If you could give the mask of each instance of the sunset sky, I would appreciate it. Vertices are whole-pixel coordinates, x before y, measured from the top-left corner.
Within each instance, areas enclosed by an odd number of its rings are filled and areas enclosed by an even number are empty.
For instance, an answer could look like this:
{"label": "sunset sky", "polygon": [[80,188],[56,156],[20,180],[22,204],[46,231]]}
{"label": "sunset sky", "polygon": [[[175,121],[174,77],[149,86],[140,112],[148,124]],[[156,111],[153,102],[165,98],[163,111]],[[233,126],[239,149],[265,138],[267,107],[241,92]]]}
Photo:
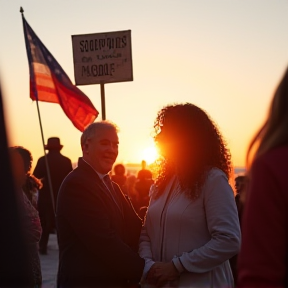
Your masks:
{"label": "sunset sky", "polygon": [[[127,30],[131,30],[133,71],[134,81],[105,84],[106,104],[106,118],[116,123],[120,128],[120,149],[117,163],[140,163],[143,158],[149,162],[147,150],[151,149],[153,125],[157,112],[166,104],[190,102],[204,109],[218,125],[224,136],[232,153],[232,159],[235,166],[244,166],[248,143],[266,116],[273,93],[288,64],[288,0],[192,0],[182,1],[156,0],[134,1],[118,0],[100,1],[96,0],[72,1],[0,0],[0,77],[5,107],[6,122],[10,145],[22,145],[32,152],[35,165],[38,158],[43,155],[43,150],[36,105],[29,97],[29,72],[20,11],[20,5],[24,8],[25,18],[37,35],[63,68],[70,78],[75,84],[71,35]],[[74,127],[58,104],[39,102],[45,141],[51,136],[59,136],[64,147],[61,151],[75,163],[81,155],[80,140],[81,132]],[[101,119],[100,85],[78,86],[90,99],[100,113],[96,121]]]}

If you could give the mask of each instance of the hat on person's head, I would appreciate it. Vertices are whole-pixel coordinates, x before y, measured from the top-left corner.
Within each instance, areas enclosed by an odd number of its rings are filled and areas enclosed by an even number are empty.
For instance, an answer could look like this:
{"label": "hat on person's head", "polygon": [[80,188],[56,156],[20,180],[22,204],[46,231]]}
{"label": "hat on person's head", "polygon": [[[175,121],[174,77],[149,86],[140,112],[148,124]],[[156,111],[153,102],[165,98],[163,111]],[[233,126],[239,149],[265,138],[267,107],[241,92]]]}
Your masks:
{"label": "hat on person's head", "polygon": [[52,138],[48,138],[47,146],[46,144],[45,146],[45,150],[61,150],[63,146],[63,145],[60,144],[60,139],[57,137],[50,137]]}

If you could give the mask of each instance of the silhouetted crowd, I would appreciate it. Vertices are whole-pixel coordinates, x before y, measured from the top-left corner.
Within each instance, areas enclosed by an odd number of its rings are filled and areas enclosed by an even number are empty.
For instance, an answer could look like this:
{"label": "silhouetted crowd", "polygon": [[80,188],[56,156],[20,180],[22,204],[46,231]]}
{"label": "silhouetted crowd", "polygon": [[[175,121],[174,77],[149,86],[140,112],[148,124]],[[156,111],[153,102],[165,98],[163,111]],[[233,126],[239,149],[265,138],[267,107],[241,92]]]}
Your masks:
{"label": "silhouetted crowd", "polygon": [[118,184],[123,192],[128,195],[132,203],[135,210],[142,220],[144,219],[149,202],[149,193],[151,185],[154,183],[152,172],[148,169],[146,169],[147,164],[145,160],[142,160],[141,164],[142,168],[138,171],[136,177],[134,174],[126,175],[126,167],[122,164],[118,164],[114,166],[113,171],[111,178],[114,182]]}

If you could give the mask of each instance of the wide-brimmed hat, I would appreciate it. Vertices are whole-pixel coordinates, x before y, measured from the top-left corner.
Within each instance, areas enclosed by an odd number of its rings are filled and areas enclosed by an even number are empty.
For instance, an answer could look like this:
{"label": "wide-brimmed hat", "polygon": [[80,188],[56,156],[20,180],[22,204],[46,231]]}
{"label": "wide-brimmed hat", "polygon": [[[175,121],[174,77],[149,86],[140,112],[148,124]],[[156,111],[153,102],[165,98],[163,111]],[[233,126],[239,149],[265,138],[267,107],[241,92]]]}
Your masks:
{"label": "wide-brimmed hat", "polygon": [[52,138],[48,138],[48,141],[46,146],[45,144],[45,149],[48,150],[53,150],[51,149],[57,150],[61,150],[63,146],[63,145],[60,144],[60,139],[57,137],[50,137]]}

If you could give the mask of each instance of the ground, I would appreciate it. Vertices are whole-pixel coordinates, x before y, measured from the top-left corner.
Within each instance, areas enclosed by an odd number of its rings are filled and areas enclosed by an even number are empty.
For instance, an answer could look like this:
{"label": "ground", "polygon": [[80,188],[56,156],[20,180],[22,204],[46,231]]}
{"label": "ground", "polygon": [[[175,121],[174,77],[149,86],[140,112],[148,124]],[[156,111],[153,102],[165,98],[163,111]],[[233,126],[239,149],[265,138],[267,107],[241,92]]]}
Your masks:
{"label": "ground", "polygon": [[42,255],[40,254],[41,267],[42,273],[42,288],[56,288],[56,282],[58,266],[58,260],[59,256],[58,253],[59,253],[56,234],[50,234],[49,238],[48,247],[48,254],[46,255]]}

